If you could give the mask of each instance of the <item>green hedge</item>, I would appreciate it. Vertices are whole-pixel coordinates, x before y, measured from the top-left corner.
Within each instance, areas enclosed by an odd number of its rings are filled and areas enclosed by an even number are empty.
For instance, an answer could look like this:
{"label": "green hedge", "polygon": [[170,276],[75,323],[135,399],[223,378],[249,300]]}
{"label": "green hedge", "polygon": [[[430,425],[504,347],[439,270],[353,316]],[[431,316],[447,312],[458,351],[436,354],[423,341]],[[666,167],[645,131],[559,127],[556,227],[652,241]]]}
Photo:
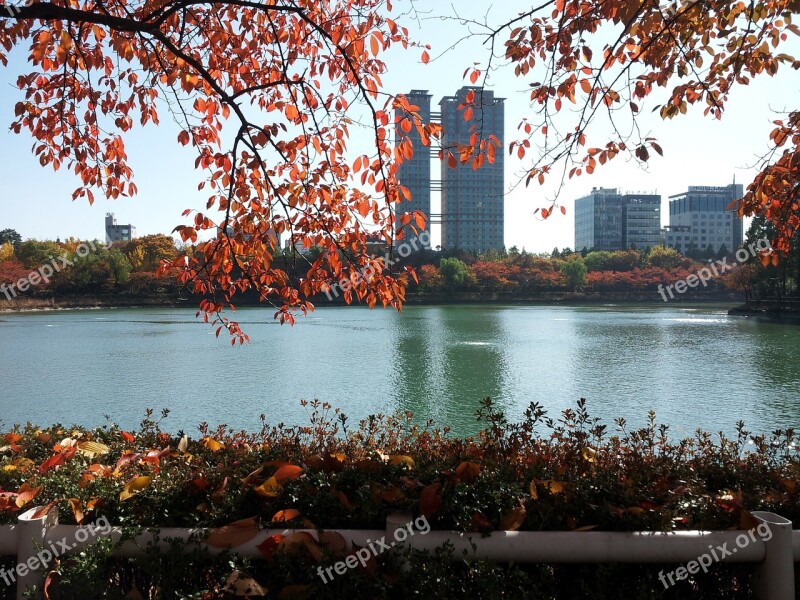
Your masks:
{"label": "green hedge", "polygon": [[[387,516],[398,511],[425,516],[432,529],[471,531],[478,535],[501,529],[542,530],[673,531],[691,529],[725,529],[751,526],[750,511],[767,509],[800,524],[800,471],[793,430],[751,436],[740,422],[732,439],[698,432],[694,438],[673,441],[651,413],[645,428],[632,430],[619,418],[613,432],[588,414],[584,401],[551,420],[539,405],[531,405],[520,423],[510,423],[486,398],[476,415],[485,428],[476,438],[458,439],[432,423],[416,424],[412,415],[374,416],[352,427],[343,415],[318,402],[311,403],[310,424],[304,427],[263,426],[257,434],[203,426],[196,438],[164,432],[150,413],[136,432],[126,432],[113,425],[92,430],[58,425],[49,428],[17,427],[4,434],[0,472],[0,516],[7,524],[33,505],[59,505],[62,523],[101,520],[128,527],[218,527],[250,517],[257,527],[384,529]],[[51,598],[117,598],[137,588],[144,597],[226,598],[222,590],[234,570],[256,580],[270,597],[341,597],[356,594],[366,597],[519,598],[750,598],[750,566],[718,564],[665,591],[657,576],[661,569],[672,570],[678,565],[494,565],[465,555],[454,563],[443,551],[435,556],[386,554],[324,585],[316,570],[345,557],[335,545],[277,542],[264,561],[252,562],[235,556],[173,553],[134,560],[111,558],[108,539],[81,554],[55,564],[49,580]]]}

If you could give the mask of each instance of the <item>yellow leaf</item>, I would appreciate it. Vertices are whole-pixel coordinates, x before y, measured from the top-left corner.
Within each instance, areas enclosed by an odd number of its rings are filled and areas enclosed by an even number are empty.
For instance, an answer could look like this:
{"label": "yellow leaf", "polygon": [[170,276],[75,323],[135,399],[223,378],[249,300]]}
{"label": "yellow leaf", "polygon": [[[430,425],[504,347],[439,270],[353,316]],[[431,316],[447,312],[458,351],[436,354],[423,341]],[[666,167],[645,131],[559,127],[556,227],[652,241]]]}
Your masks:
{"label": "yellow leaf", "polygon": [[404,464],[410,468],[415,468],[415,462],[411,456],[405,455],[393,455],[389,457],[389,464],[393,465]]}
{"label": "yellow leaf", "polygon": [[30,468],[35,466],[36,463],[32,460],[28,458],[24,457],[16,457],[10,464],[14,469],[18,468],[24,471]]}
{"label": "yellow leaf", "polygon": [[132,497],[144,489],[150,484],[152,477],[150,476],[140,476],[134,478],[127,483],[120,495],[120,501],[124,501]]}
{"label": "yellow leaf", "polygon": [[582,455],[584,459],[591,463],[595,462],[595,458],[596,452],[595,450],[589,447],[585,447],[582,452]]}
{"label": "yellow leaf", "polygon": [[565,491],[566,487],[565,482],[556,481],[552,480],[545,480],[537,482],[548,488],[550,494],[556,495],[561,493]]}
{"label": "yellow leaf", "polygon": [[274,476],[268,479],[262,484],[254,488],[254,491],[262,497],[273,498],[278,496],[282,489],[280,485],[277,481]]}
{"label": "yellow leaf", "polygon": [[203,442],[204,446],[213,452],[220,451],[224,446],[219,442],[209,437],[203,438]]}
{"label": "yellow leaf", "polygon": [[531,498],[535,500],[538,499],[538,494],[535,481],[530,482],[530,492]]}
{"label": "yellow leaf", "polygon": [[98,442],[86,441],[87,442],[82,442],[77,445],[79,451],[83,454],[91,458],[97,455],[102,455],[107,454],[110,450],[110,448],[104,444]]}

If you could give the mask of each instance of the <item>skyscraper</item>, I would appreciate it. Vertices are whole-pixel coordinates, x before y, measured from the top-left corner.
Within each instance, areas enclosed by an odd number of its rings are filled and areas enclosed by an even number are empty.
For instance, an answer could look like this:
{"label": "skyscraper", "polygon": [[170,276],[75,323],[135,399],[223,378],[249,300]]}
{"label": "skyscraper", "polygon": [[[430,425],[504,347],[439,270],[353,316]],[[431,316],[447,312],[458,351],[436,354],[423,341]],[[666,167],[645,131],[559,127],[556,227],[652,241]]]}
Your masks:
{"label": "skyscraper", "polygon": [[743,198],[743,185],[734,183],[726,186],[689,186],[688,191],[670,197],[669,208],[669,225],[665,238],[665,244],[684,253],[693,249],[702,251],[711,246],[714,252],[719,252],[723,245],[728,252],[735,252],[743,241],[743,220],[736,213],[736,208],[728,208],[732,201]]}
{"label": "skyscraper", "polygon": [[[422,230],[415,236],[409,226],[404,229],[404,242],[430,231],[431,203],[431,164],[430,149],[423,145],[416,127],[412,127],[411,131],[407,133],[400,128],[399,123],[405,115],[397,114],[396,140],[407,136],[411,140],[414,151],[413,158],[404,160],[400,165],[397,173],[398,181],[411,192],[411,201],[398,204],[395,208],[396,214],[395,230],[401,229],[400,215],[406,212],[413,213],[416,209],[425,214],[429,220],[424,231]],[[430,123],[431,118],[431,101],[432,95],[426,90],[412,90],[405,96],[410,104],[419,107],[419,114],[424,124]],[[422,237],[421,242],[425,242],[426,247],[430,247],[430,235]]]}
{"label": "skyscraper", "polygon": [[[459,249],[481,252],[490,249],[504,249],[504,99],[495,97],[492,91],[476,87],[464,86],[453,96],[444,97],[440,102],[443,134],[442,142],[445,158],[441,163],[442,205],[442,247],[448,249]],[[501,141],[492,164],[487,161],[478,170],[473,170],[470,162],[462,165],[458,157],[457,146],[469,144],[473,131],[477,131],[480,139],[488,139],[492,134]],[[464,121],[464,110],[459,110],[457,106],[464,104],[470,90],[475,94],[472,120]],[[448,150],[458,158],[456,168],[449,167],[447,158]]]}

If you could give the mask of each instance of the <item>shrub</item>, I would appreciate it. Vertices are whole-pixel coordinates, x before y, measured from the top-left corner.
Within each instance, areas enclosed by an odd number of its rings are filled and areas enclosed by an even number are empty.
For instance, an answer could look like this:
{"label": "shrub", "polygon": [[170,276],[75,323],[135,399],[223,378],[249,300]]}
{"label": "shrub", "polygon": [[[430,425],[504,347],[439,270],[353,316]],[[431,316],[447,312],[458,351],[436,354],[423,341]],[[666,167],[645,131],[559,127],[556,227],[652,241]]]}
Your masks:
{"label": "shrub", "polygon": [[[310,425],[301,427],[265,426],[255,434],[201,425],[199,439],[164,432],[149,413],[137,432],[127,432],[112,424],[98,429],[16,427],[4,434],[4,453],[0,463],[0,521],[10,522],[33,505],[61,506],[62,522],[88,523],[104,517],[111,523],[131,527],[216,527],[248,517],[265,528],[279,518],[291,526],[384,530],[387,516],[397,511],[426,516],[433,528],[480,533],[498,529],[543,530],[646,530],[721,529],[738,527],[754,509],[777,512],[800,525],[800,468],[793,429],[754,436],[739,422],[733,439],[699,432],[692,438],[673,442],[651,412],[645,427],[630,430],[624,419],[617,419],[615,434],[589,415],[584,400],[552,420],[538,404],[531,404],[520,423],[510,423],[487,398],[476,414],[484,428],[475,438],[453,438],[446,427],[416,423],[410,413],[394,416],[372,416],[351,428],[341,413],[313,401]],[[398,556],[386,555],[363,571],[352,571],[325,587],[316,574],[318,565],[330,565],[332,548],[312,543],[288,546],[278,543],[268,550],[267,569],[237,557],[193,557],[173,566],[176,556],[151,557],[145,562],[109,557],[110,548],[100,544],[76,558],[62,561],[52,597],[120,597],[133,588],[170,590],[171,597],[219,597],[233,570],[245,573],[277,593],[289,586],[300,586],[309,595],[334,598],[357,593],[384,598],[427,595],[439,588],[441,597],[480,597],[585,598],[591,588],[596,598],[649,598],[647,591],[658,587],[658,565],[495,565],[469,557],[452,564],[443,549],[433,556],[410,553],[401,569]],[[692,576],[663,597],[748,597],[749,567],[717,565],[707,574]]]}

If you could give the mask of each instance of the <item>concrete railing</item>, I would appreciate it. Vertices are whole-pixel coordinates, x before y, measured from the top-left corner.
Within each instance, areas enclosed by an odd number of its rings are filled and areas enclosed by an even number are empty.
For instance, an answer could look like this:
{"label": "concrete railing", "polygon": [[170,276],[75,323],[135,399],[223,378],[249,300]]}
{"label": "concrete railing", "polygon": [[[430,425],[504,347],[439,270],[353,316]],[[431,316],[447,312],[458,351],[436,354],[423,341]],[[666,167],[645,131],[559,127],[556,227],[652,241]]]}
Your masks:
{"label": "concrete railing", "polygon": [[[758,600],[785,600],[795,598],[794,562],[800,561],[800,530],[792,531],[790,521],[773,513],[753,512],[760,526],[769,527],[769,539],[757,539],[743,530],[662,532],[563,532],[497,531],[485,537],[479,534],[432,530],[423,535],[405,536],[394,547],[410,547],[420,550],[432,550],[446,543],[452,544],[454,558],[461,558],[462,552],[496,562],[537,563],[630,563],[687,564],[709,554],[710,549],[728,548],[729,552],[718,558],[720,562],[753,563],[755,571],[754,586]],[[0,572],[1,585],[16,585],[17,600],[22,600],[25,591],[35,586],[40,598],[45,573],[42,564],[43,552],[58,556],[79,550],[103,537],[118,542],[122,536],[121,528],[59,525],[57,509],[52,510],[44,517],[32,518],[37,509],[31,509],[19,517],[17,525],[0,526],[0,555],[17,556],[16,569]],[[202,538],[209,529],[161,528],[145,532],[115,548],[114,556],[137,557],[154,546],[165,551],[171,539],[188,540]],[[396,512],[388,518],[386,530],[334,530],[351,543],[363,547],[379,538],[400,539],[394,535],[411,521],[411,515]],[[316,530],[263,529],[251,539],[229,551],[252,558],[262,558],[257,545],[273,535],[305,531],[315,535]],[[210,552],[221,552],[219,548],[205,546]],[[747,542],[740,544],[743,535]]]}

